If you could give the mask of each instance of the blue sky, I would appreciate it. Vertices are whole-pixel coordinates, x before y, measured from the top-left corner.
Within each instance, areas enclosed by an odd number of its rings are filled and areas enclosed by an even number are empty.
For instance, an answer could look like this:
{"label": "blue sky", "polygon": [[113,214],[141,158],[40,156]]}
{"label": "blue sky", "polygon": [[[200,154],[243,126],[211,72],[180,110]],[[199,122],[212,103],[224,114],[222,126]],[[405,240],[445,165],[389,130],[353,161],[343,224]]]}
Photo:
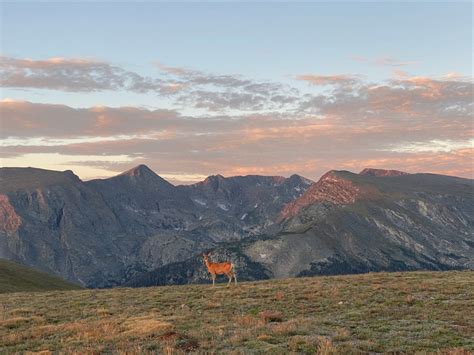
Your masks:
{"label": "blue sky", "polygon": [[[107,176],[136,163],[148,163],[180,181],[179,176],[202,176],[213,173],[235,174],[248,172],[285,175],[295,172],[315,178],[327,168],[359,168],[358,160],[374,165],[404,165],[407,170],[418,170],[417,163],[404,163],[418,151],[426,155],[421,165],[433,171],[471,176],[472,169],[461,168],[467,162],[464,149],[472,146],[472,120],[472,100],[468,96],[472,83],[472,4],[468,2],[432,2],[235,3],[85,2],[78,3],[18,2],[1,2],[1,44],[3,76],[1,95],[13,118],[3,114],[3,145],[8,156],[1,164],[32,164],[32,152],[42,152],[43,165],[61,168],[58,163],[81,172],[88,161],[101,165],[99,170],[83,172],[84,177]],[[250,153],[243,147],[221,157],[223,162],[241,159],[239,168],[212,166],[210,152],[221,151],[234,134],[261,138],[255,149],[268,149],[268,156]],[[280,163],[270,154],[277,139],[259,131],[270,128],[276,131],[294,131],[296,135],[313,130],[306,150],[288,141]],[[149,110],[169,109],[176,116],[189,116],[194,125],[188,128],[188,121],[152,126],[144,118]],[[63,133],[39,129],[43,136],[27,132],[29,127],[40,127],[44,119],[29,113],[29,109],[66,121]],[[212,145],[203,138],[186,151],[173,144],[191,132],[223,138]],[[111,148],[99,157],[95,145],[84,146],[88,139],[96,144],[102,139],[107,142],[141,143],[130,151]],[[217,115],[228,125],[215,132],[200,119]],[[128,120],[140,120],[152,133],[152,137],[116,116],[126,110]],[[156,137],[171,137],[171,129],[174,133],[169,145],[160,149],[145,144]],[[167,166],[169,157],[160,156],[167,150],[173,157],[177,150],[182,154],[175,158],[192,167]],[[61,109],[79,115],[85,124],[75,131],[77,124],[61,114]],[[359,135],[365,126],[373,130],[368,143],[361,144]],[[443,166],[432,166],[440,151],[450,155]],[[417,119],[418,134],[404,132],[413,116]],[[341,135],[349,129],[354,136],[341,138],[332,128],[340,124]],[[96,135],[86,123],[111,129]],[[118,108],[109,117],[96,106]],[[315,159],[312,152],[327,150],[328,157]],[[71,147],[69,156],[49,158],[47,154],[62,154]],[[65,106],[20,106],[19,102]],[[252,115],[265,115],[258,126]],[[196,159],[189,152],[209,152]],[[83,144],[80,151],[71,148],[77,141]],[[234,127],[236,117],[244,122],[241,127]],[[136,118],[125,107],[136,107]],[[19,141],[32,149],[16,148]],[[11,122],[26,124],[21,130]],[[87,82],[91,77],[98,78],[93,84]],[[293,126],[300,121],[304,130]],[[349,150],[354,152],[349,158],[344,155]],[[340,150],[337,160],[331,155]]]}
{"label": "blue sky", "polygon": [[105,60],[142,71],[153,71],[151,64],[158,60],[170,66],[183,66],[211,72],[234,73],[265,78],[282,78],[307,72],[334,73],[363,73],[377,80],[387,76],[387,68],[371,68],[353,60],[354,55],[373,59],[389,55],[400,60],[421,62],[413,67],[420,75],[441,75],[454,69],[470,75],[471,69],[472,12],[470,3],[417,3],[351,3],[250,4],[246,3],[229,4],[205,3],[200,4],[146,3],[77,3],[73,4],[55,3],[3,3],[3,27],[2,46],[4,55],[35,58],[60,57],[90,57]]}

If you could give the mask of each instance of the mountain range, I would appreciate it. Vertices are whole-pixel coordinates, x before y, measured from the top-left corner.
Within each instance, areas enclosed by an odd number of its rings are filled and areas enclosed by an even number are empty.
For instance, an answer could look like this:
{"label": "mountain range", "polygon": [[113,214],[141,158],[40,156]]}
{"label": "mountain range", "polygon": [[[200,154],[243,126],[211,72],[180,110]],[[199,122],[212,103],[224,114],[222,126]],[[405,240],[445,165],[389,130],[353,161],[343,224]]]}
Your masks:
{"label": "mountain range", "polygon": [[358,174],[345,171],[329,171],[317,183],[297,175],[286,178],[278,176],[212,176],[196,184],[174,186],[145,166],[141,165],[112,178],[82,181],[71,171],[58,172],[32,168],[0,168],[0,258],[12,260],[61,277],[87,287],[139,286],[201,282],[209,279],[199,254],[212,249],[212,260],[233,259],[239,278],[245,280],[312,275],[424,269],[438,270],[453,269],[474,269],[474,180],[431,174],[409,174],[395,170],[365,169]]}

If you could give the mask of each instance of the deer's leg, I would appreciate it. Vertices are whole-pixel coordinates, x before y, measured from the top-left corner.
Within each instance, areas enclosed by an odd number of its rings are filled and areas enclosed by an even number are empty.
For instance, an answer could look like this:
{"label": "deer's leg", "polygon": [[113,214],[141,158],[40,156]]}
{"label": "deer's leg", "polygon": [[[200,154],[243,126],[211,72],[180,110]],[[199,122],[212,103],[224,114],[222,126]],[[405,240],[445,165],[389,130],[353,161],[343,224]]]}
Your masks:
{"label": "deer's leg", "polygon": [[226,274],[229,279],[227,287],[228,286],[231,284],[232,278],[232,273],[227,273],[229,274]]}
{"label": "deer's leg", "polygon": [[212,282],[213,282],[213,286],[215,286],[215,282],[216,276],[215,274],[211,274]]}

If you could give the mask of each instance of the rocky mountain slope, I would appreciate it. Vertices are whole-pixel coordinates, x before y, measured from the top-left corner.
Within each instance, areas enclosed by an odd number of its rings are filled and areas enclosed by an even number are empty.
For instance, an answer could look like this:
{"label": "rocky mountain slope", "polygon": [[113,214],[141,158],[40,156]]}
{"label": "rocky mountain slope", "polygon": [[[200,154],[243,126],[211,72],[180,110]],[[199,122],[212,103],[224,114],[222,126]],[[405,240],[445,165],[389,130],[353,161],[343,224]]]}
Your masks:
{"label": "rocky mountain slope", "polygon": [[[408,174],[396,171],[365,169],[359,174],[342,171],[330,171],[307,189],[305,193],[285,206],[278,217],[278,228],[272,235],[226,245],[227,250],[215,249],[214,260],[235,259],[238,272],[244,279],[253,279],[256,273],[262,278],[314,275],[426,269],[435,270],[460,269],[474,269],[474,180],[431,174]],[[196,263],[189,260],[174,264],[172,270],[162,268],[150,273],[146,273],[128,282],[134,286],[156,284],[182,283],[199,281]],[[182,275],[178,279],[171,275]]]}
{"label": "rocky mountain slope", "polygon": [[122,284],[136,275],[172,263],[186,260],[200,251],[216,247],[220,243],[240,240],[258,235],[275,225],[275,221],[282,207],[301,195],[312,182],[296,175],[289,178],[257,176],[233,177],[212,176],[201,183],[188,186],[174,186],[157,175],[146,166],[141,165],[120,175],[107,179],[82,181],[70,171],[60,172],[29,168],[0,168],[0,258],[10,259],[65,278],[89,287],[106,287]]}

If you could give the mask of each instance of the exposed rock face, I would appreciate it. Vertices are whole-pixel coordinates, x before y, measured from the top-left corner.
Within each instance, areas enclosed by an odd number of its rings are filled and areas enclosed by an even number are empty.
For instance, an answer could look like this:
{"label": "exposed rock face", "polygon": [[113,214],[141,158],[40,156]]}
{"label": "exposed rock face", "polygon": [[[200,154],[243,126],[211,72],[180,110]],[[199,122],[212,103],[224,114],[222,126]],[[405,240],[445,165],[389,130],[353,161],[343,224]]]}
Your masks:
{"label": "exposed rock face", "polygon": [[12,205],[10,204],[8,196],[4,195],[0,195],[0,230],[7,234],[14,234],[18,229],[21,224],[21,219],[16,213]]}
{"label": "exposed rock face", "polygon": [[202,250],[216,247],[218,243],[253,236],[274,222],[276,216],[283,205],[303,193],[310,184],[306,179],[296,176],[290,178],[253,176],[232,178],[210,177],[205,182],[189,186],[174,186],[157,175],[147,167],[142,165],[112,178],[83,182],[70,171],[58,172],[27,168],[0,168],[0,257],[14,260],[63,277],[86,286],[105,287],[122,284],[136,274],[186,259]]}
{"label": "exposed rock face", "polygon": [[[2,257],[18,261],[50,273],[58,274],[67,279],[87,285],[91,284],[106,285],[109,279],[115,279],[122,271],[124,254],[121,250],[125,243],[114,243],[111,237],[127,241],[133,246],[135,242],[129,237],[125,236],[116,217],[99,194],[87,186],[71,173],[52,172],[38,169],[1,169],[0,174],[2,179],[1,192],[7,196],[16,214],[22,220],[18,229],[0,232],[0,253]],[[121,258],[115,257],[122,254]]]}
{"label": "exposed rock face", "polygon": [[216,241],[227,241],[240,239],[244,236],[252,236],[261,234],[270,226],[275,223],[275,218],[279,213],[283,206],[301,195],[313,182],[294,174],[289,178],[266,176],[239,176],[226,178],[219,175],[208,177],[205,181],[193,185],[177,187],[190,197],[194,204],[195,208],[199,213],[201,231]]}
{"label": "exposed rock face", "polygon": [[351,180],[346,179],[335,171],[330,171],[321,177],[321,179],[316,183],[312,184],[306,192],[298,198],[286,205],[281,212],[279,220],[283,220],[296,215],[301,210],[308,206],[318,203],[329,203],[339,205],[354,203],[357,199],[364,198],[373,198],[378,195],[376,189],[370,186],[363,186],[354,184]]}

